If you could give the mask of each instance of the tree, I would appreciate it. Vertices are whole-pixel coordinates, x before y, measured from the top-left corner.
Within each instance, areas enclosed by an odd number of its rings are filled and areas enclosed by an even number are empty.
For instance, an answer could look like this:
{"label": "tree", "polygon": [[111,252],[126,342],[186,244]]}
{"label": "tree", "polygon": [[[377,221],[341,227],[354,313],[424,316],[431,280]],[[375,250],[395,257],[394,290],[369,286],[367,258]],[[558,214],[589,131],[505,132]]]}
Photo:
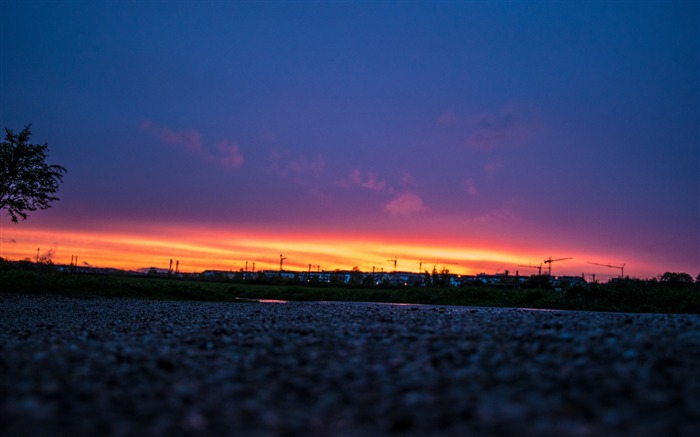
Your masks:
{"label": "tree", "polygon": [[660,277],[660,282],[674,288],[682,288],[689,285],[693,283],[692,276],[686,273],[666,272]]}
{"label": "tree", "polygon": [[15,134],[12,130],[5,128],[6,134],[0,148],[0,209],[5,210],[13,222],[17,223],[19,217],[24,221],[27,217],[27,212],[50,208],[50,203],[59,199],[55,196],[64,175],[67,171],[60,165],[50,165],[45,162],[49,144],[32,144],[28,142],[31,135],[31,125],[27,125],[19,134]]}
{"label": "tree", "polygon": [[358,266],[354,266],[352,269],[349,280],[348,285],[355,287],[359,286],[362,284],[363,274],[360,270]]}

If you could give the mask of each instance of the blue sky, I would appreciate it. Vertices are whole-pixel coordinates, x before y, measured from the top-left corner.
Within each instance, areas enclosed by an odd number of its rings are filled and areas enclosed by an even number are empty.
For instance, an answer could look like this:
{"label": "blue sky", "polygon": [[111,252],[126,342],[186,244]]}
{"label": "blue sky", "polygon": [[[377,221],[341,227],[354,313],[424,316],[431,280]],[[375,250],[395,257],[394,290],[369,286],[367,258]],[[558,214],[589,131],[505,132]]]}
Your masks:
{"label": "blue sky", "polygon": [[420,234],[422,239],[471,241],[531,248],[534,259],[558,250],[564,256],[582,250],[603,259],[676,270],[700,270],[699,45],[698,2],[288,2],[2,2],[0,105],[2,126],[17,130],[32,122],[35,141],[50,143],[51,157],[69,169],[59,203],[19,226],[42,228],[107,228],[139,222],[245,229],[255,227],[294,233],[361,234],[370,229],[405,240]]}

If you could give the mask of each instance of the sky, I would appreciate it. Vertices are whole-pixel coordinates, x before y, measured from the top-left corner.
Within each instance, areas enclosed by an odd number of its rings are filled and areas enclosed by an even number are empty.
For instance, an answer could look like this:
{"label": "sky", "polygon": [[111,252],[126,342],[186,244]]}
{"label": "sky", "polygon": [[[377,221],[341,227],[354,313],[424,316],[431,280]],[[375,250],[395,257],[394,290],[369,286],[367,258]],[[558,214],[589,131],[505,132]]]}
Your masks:
{"label": "sky", "polygon": [[444,267],[457,274],[535,273],[544,259],[572,258],[551,263],[553,275],[616,276],[623,264],[626,276],[649,278],[670,271],[700,274],[700,34],[698,2],[488,2],[52,2],[3,0],[0,4],[0,126],[18,131],[31,122],[33,143],[49,143],[49,162],[68,169],[54,206],[14,225],[3,213],[0,256],[13,259],[50,255],[55,263],[67,263],[76,255],[80,264],[133,269],[151,267],[167,268],[170,259],[179,260],[181,271],[238,270],[256,263],[257,269],[277,269],[283,253],[285,270],[376,269],[414,271]]}

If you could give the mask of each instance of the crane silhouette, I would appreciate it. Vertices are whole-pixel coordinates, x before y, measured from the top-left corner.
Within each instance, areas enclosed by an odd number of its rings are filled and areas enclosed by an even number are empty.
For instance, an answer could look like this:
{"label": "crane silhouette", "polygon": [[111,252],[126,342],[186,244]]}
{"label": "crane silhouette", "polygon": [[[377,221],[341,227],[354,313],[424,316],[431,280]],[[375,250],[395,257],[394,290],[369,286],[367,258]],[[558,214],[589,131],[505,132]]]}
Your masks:
{"label": "crane silhouette", "polygon": [[398,271],[397,270],[397,258],[396,256],[392,259],[390,259],[386,261],[393,262],[394,268],[394,272]]}
{"label": "crane silhouette", "polygon": [[524,267],[536,269],[538,270],[538,276],[541,276],[542,264],[541,262],[538,266],[532,265],[517,265],[520,267]]}
{"label": "crane silhouette", "polygon": [[548,259],[543,261],[543,263],[548,264],[548,274],[551,278],[551,266],[553,262],[554,262],[573,259],[572,257],[560,258],[556,259],[552,259],[551,256]]}
{"label": "crane silhouette", "polygon": [[625,264],[623,264],[620,266],[592,262],[588,262],[588,264],[596,265],[601,266],[612,268],[620,269],[620,278],[624,278],[624,270]]}
{"label": "crane silhouette", "polygon": [[280,272],[283,271],[283,261],[287,259],[287,257],[283,257],[282,253],[281,255],[280,253]]}

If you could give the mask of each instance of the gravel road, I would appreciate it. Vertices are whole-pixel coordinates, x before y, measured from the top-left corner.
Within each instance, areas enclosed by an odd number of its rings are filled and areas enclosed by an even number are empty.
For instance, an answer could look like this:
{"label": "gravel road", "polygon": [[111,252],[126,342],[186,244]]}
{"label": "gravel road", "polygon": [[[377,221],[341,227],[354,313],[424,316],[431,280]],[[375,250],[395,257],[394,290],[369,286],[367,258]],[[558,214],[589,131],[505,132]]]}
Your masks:
{"label": "gravel road", "polygon": [[34,296],[0,293],[0,435],[210,435],[233,436],[496,435],[579,436],[624,435],[644,436],[700,436],[700,317],[693,315],[647,315],[356,303],[215,303]]}

